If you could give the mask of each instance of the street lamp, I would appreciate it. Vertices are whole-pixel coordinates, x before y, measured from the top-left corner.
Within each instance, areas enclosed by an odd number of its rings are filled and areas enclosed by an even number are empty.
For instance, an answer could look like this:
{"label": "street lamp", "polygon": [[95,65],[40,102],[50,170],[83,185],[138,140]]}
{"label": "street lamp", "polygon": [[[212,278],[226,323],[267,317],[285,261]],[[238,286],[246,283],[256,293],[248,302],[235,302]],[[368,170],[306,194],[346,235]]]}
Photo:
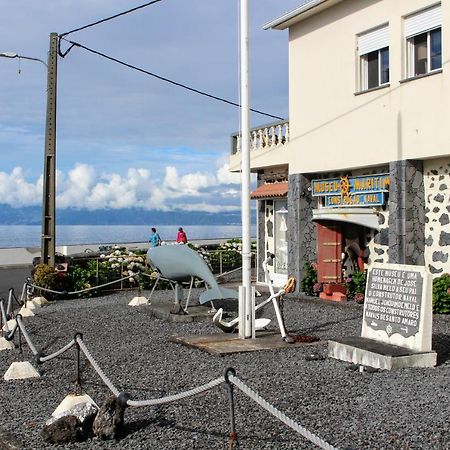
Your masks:
{"label": "street lamp", "polygon": [[44,165],[43,190],[42,224],[41,245],[41,263],[55,266],[55,212],[56,185],[55,181],[56,177],[56,102],[57,80],[57,49],[58,37],[57,33],[50,33],[50,45],[48,59],[48,64],[40,59],[21,55],[14,52],[4,52],[0,53],[0,57],[11,58],[25,59],[39,62],[45,65],[47,69],[47,105],[46,124]]}
{"label": "street lamp", "polygon": [[37,58],[29,57],[17,54],[18,53],[10,52],[1,52],[0,55],[0,57],[2,57],[14,59],[14,58],[30,60],[41,62],[43,64],[47,67],[48,67],[46,63],[42,60]]}

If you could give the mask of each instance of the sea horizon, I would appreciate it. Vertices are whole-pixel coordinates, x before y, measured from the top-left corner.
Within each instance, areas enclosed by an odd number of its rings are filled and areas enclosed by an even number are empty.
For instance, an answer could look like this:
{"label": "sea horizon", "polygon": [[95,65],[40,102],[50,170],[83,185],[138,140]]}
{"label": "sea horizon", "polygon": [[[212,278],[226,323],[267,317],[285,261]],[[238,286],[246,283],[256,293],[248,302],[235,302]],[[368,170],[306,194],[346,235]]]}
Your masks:
{"label": "sea horizon", "polygon": [[[56,246],[67,245],[118,244],[124,243],[147,242],[149,238],[152,226],[156,227],[163,241],[171,242],[176,240],[177,231],[180,225],[142,225],[56,225]],[[41,225],[0,225],[0,248],[41,247]],[[234,225],[181,225],[185,231],[189,240],[242,238],[242,227],[239,223]],[[252,224],[251,233],[252,238],[256,236],[256,226]]]}

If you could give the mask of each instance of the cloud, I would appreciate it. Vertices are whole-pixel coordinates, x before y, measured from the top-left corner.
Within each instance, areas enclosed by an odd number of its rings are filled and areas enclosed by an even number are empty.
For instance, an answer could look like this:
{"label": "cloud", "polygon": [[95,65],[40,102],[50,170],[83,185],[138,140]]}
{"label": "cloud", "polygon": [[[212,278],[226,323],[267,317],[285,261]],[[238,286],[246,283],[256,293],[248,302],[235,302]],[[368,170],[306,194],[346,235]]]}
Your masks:
{"label": "cloud", "polygon": [[[209,212],[236,211],[240,209],[239,190],[235,185],[239,177],[227,176],[228,164],[223,164],[213,173],[197,172],[180,175],[175,167],[167,166],[162,180],[154,176],[150,170],[142,168],[129,168],[125,174],[111,173],[98,173],[94,167],[88,164],[78,163],[66,173],[57,171],[57,208],[102,209],[117,209],[133,207],[139,207],[144,209],[200,211]],[[40,205],[42,200],[42,176],[34,182],[28,181],[22,167],[15,167],[11,173],[0,172],[0,194],[2,202],[14,207],[21,206]]]}
{"label": "cloud", "polygon": [[4,172],[0,172],[0,196],[2,203],[15,207],[40,204],[42,200],[42,177],[33,183],[27,182],[24,175],[23,169],[20,167],[15,167],[10,174]]}

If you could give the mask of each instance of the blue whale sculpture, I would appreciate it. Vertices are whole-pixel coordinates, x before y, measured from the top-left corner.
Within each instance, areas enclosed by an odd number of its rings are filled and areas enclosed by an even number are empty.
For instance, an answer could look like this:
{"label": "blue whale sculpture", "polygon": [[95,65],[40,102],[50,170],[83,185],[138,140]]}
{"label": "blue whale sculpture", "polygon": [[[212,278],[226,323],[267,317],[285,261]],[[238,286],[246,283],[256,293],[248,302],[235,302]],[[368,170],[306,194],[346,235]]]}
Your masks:
{"label": "blue whale sculpture", "polygon": [[190,248],[186,245],[162,245],[164,246],[152,247],[147,251],[147,259],[150,264],[155,267],[162,277],[177,282],[185,282],[189,281],[194,277],[201,279],[207,284],[208,288],[206,291],[200,294],[199,302],[202,304],[215,300],[224,299],[238,299],[238,292],[231,289],[224,288],[219,286],[215,277],[202,257],[195,251]]}

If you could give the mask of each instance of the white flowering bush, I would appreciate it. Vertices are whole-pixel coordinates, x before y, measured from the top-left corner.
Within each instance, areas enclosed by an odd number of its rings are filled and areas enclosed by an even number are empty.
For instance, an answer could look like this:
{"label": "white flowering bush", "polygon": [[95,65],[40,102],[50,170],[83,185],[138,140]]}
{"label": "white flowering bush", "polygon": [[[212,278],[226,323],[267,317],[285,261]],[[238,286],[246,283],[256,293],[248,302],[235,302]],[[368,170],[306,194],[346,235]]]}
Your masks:
{"label": "white flowering bush", "polygon": [[[129,250],[115,246],[113,250],[108,254],[101,254],[100,257],[101,263],[113,270],[119,270],[121,277],[134,277],[140,272],[146,271],[145,260],[145,255],[139,255]],[[133,283],[137,280],[130,278],[129,282]]]}

